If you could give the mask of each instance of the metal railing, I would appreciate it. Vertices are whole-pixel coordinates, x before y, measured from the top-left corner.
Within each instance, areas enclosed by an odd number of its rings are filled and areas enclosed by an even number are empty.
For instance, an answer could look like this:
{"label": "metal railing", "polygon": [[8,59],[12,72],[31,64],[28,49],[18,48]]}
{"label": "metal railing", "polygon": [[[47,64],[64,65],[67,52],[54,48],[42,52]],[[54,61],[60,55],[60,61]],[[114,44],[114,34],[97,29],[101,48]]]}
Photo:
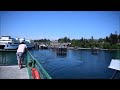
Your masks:
{"label": "metal railing", "polygon": [[27,66],[30,80],[31,79],[35,79],[32,77],[32,73],[31,70],[32,68],[36,68],[38,71],[40,75],[40,78],[43,79],[53,79],[51,77],[42,66],[31,54],[28,50],[27,54],[27,58],[26,56],[27,62]]}
{"label": "metal railing", "polygon": [[[32,68],[36,68],[39,73],[41,79],[51,79],[51,77],[46,71],[40,63],[33,57],[29,51],[28,51],[25,53],[24,64],[26,64],[28,71],[29,77],[30,79],[34,79],[32,76],[31,68],[32,70]],[[0,50],[0,66],[16,65],[18,65],[17,62],[16,50]]]}

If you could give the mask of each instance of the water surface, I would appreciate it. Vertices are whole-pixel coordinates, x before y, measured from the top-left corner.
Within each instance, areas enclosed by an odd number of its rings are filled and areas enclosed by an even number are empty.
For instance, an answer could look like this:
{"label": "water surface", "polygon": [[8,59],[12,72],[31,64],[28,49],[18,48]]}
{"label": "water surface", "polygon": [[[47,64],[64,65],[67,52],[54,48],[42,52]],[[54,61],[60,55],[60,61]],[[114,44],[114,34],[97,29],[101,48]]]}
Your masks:
{"label": "water surface", "polygon": [[[52,78],[57,79],[107,79],[111,78],[111,77],[115,71],[116,70],[109,69],[108,67],[111,61],[111,59],[114,59],[118,57],[118,55],[117,51],[102,51],[102,50],[97,54],[92,54],[91,50],[68,50],[67,55],[57,55],[55,51],[49,50],[32,50],[31,52],[34,57],[39,61],[50,75]],[[117,73],[115,77],[116,79],[120,79],[120,73]]]}

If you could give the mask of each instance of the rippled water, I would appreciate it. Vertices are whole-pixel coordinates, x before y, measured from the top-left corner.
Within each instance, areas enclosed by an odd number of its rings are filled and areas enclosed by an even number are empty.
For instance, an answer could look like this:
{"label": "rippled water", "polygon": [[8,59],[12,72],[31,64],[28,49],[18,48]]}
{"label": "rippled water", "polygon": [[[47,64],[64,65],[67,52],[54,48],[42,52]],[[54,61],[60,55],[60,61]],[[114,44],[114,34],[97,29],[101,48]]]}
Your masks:
{"label": "rippled water", "polygon": [[[117,51],[99,51],[101,52],[97,54],[93,54],[92,55],[91,50],[68,50],[67,55],[57,55],[55,51],[49,50],[32,50],[31,52],[32,54],[43,66],[53,79],[107,79],[111,78],[111,77],[115,71],[116,70],[109,69],[108,67],[111,61],[111,59],[115,59],[118,56]],[[116,79],[120,79],[120,72],[118,72],[115,77]]]}
{"label": "rippled water", "polygon": [[[91,50],[68,50],[67,55],[57,55],[55,51],[49,50],[30,50],[31,54],[40,62],[45,69],[50,75],[53,79],[110,79],[115,71],[116,70],[109,69],[108,67],[112,59],[118,58],[119,54],[117,51],[101,51],[97,54],[92,54]],[[0,64],[2,63],[8,63],[4,65],[13,65],[17,64],[16,56],[16,52],[0,52]],[[118,72],[115,77],[115,79],[120,79],[120,72]],[[4,57],[4,58],[2,57],[3,55]]]}

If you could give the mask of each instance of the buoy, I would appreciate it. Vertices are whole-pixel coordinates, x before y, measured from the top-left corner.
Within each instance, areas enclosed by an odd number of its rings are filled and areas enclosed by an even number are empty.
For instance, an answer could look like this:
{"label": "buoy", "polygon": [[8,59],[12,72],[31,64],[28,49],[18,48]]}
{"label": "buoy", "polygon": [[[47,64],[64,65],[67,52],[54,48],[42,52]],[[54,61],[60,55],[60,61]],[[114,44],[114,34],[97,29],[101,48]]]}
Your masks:
{"label": "buoy", "polygon": [[37,69],[36,68],[32,68],[31,72],[32,70],[32,75],[34,79],[40,79],[40,75]]}

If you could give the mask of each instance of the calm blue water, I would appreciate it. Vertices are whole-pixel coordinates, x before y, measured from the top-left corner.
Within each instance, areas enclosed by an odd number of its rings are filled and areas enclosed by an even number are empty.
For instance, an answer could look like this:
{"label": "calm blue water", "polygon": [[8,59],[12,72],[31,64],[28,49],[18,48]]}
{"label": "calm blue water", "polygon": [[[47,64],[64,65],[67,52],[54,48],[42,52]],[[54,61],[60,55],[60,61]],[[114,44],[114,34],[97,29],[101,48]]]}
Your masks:
{"label": "calm blue water", "polygon": [[[68,50],[67,55],[61,56],[56,54],[56,52],[51,50],[34,50],[30,51],[34,57],[38,60],[50,75],[53,79],[107,79],[111,78],[115,70],[109,69],[108,67],[111,61],[111,59],[115,59],[118,56],[117,51],[100,51],[100,53],[98,54],[93,54],[92,55],[91,50]],[[116,79],[120,79],[120,72],[118,72],[115,77]]]}
{"label": "calm blue water", "polygon": [[[91,50],[68,50],[67,55],[61,56],[56,54],[56,52],[51,50],[30,50],[31,54],[40,62],[45,69],[50,75],[53,79],[107,79],[111,78],[115,70],[109,69],[108,67],[111,61],[111,59],[113,59],[117,58],[119,53],[116,51],[100,51],[100,53],[98,54],[93,54],[92,55]],[[5,65],[17,65],[17,63],[16,52],[0,52],[0,65],[4,64]],[[115,77],[115,79],[120,79],[120,72],[118,72]]]}

